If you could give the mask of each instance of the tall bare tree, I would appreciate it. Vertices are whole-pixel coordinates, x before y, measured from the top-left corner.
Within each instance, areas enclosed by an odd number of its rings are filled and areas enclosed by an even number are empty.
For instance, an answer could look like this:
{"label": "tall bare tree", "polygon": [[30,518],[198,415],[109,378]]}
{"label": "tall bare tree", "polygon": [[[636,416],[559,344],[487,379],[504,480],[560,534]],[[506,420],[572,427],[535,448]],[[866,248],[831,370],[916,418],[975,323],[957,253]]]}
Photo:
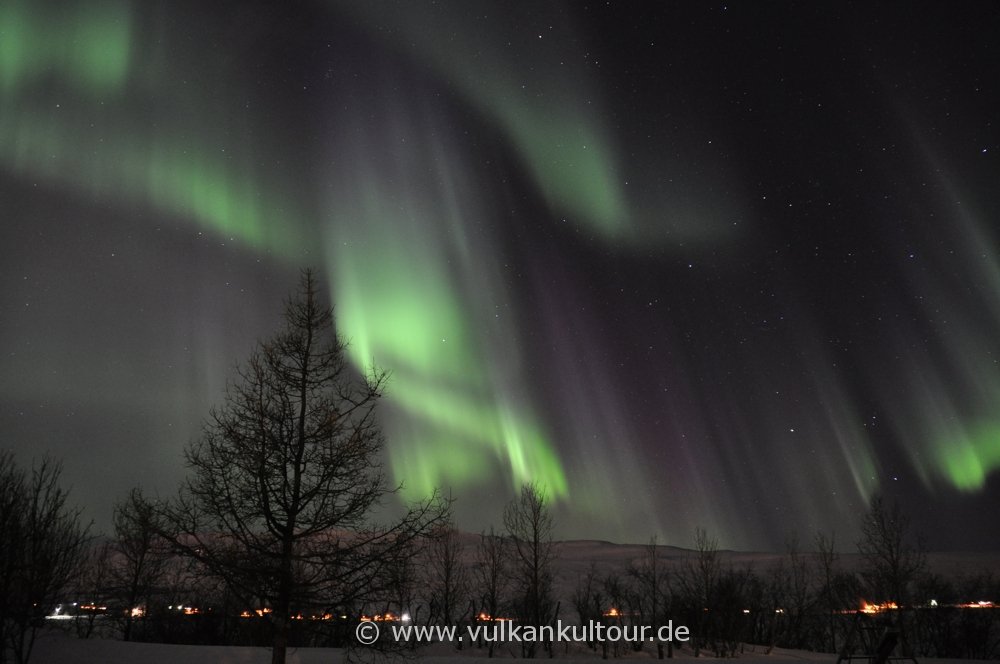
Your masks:
{"label": "tall bare tree", "polygon": [[781,600],[785,625],[783,642],[795,648],[805,648],[805,625],[806,617],[813,608],[813,592],[808,557],[801,551],[797,535],[791,534],[786,539],[786,554],[784,558],[786,573],[786,583]]}
{"label": "tall bare tree", "polygon": [[431,596],[431,619],[443,625],[451,625],[465,617],[468,611],[469,599],[469,575],[464,559],[464,546],[460,538],[460,534],[451,523],[444,525],[433,533],[428,550],[429,555],[428,568]]}
{"label": "tall bare tree", "polygon": [[[425,577],[423,549],[420,542],[408,539],[399,546],[383,554],[382,569],[376,584],[379,592],[373,593],[381,599],[380,608],[376,608],[375,613],[395,613],[400,620],[408,619],[415,622],[420,620],[422,607],[418,600],[419,590],[422,586],[421,580]],[[412,650],[416,649],[417,643],[416,638],[412,636],[408,643],[393,643],[387,644],[389,652],[405,646]]]}
{"label": "tall bare tree", "polygon": [[[509,580],[507,541],[503,535],[495,533],[491,526],[490,532],[481,534],[472,573],[478,592],[479,613],[484,614],[491,621],[495,621],[498,617],[506,597]],[[488,645],[488,656],[493,658],[496,642],[491,639]]]}
{"label": "tall bare tree", "polygon": [[[515,581],[520,584],[519,611],[522,624],[540,626],[551,622],[555,608],[552,593],[552,564],[554,557],[552,538],[553,522],[545,492],[533,482],[522,486],[520,495],[506,506],[503,517],[505,526],[515,555],[514,560],[516,566]],[[524,644],[522,650],[526,656],[535,656],[535,644]]]}
{"label": "tall bare tree", "polygon": [[901,606],[908,602],[910,588],[925,565],[925,556],[922,545],[913,539],[909,529],[909,520],[896,502],[887,507],[880,495],[871,499],[869,510],[862,519],[861,537],[856,545],[864,561],[862,575],[874,597],[883,601],[894,602]]}
{"label": "tall bare tree", "polygon": [[[668,578],[666,566],[660,559],[658,542],[654,535],[649,541],[645,548],[643,557],[629,568],[629,574],[635,581],[639,608],[644,625],[651,626],[655,632],[663,623],[668,611],[669,596],[668,591]],[[657,639],[657,655],[660,660],[664,658],[663,642]],[[673,657],[673,642],[668,640],[669,656]]]}
{"label": "tall bare tree", "polygon": [[112,573],[112,561],[115,554],[112,542],[107,540],[97,543],[92,543],[85,554],[81,572],[75,584],[77,599],[79,604],[86,604],[93,608],[89,610],[79,611],[73,620],[78,638],[87,639],[93,636],[99,624],[98,619],[103,613],[98,607],[106,605],[112,599],[114,594],[110,589]]}
{"label": "tall bare tree", "polygon": [[9,453],[0,453],[0,547],[0,633],[4,638],[0,650],[0,662],[4,662],[9,648],[18,664],[24,664],[30,659],[36,634],[63,591],[74,581],[81,571],[87,544],[89,527],[81,526],[79,511],[68,506],[68,493],[60,486],[61,464],[47,457],[32,465],[30,472],[18,468]]}
{"label": "tall bare tree", "polygon": [[824,628],[828,631],[830,652],[837,652],[836,643],[836,612],[839,607],[835,603],[834,584],[835,568],[838,557],[835,548],[835,534],[831,533],[828,537],[823,531],[817,531],[814,541],[822,583],[821,596],[824,612],[827,617],[827,624]]}
{"label": "tall bare tree", "polygon": [[387,381],[386,373],[371,369],[364,378],[356,378],[345,361],[345,344],[334,331],[332,310],[322,302],[313,272],[304,270],[298,292],[286,302],[283,330],[262,344],[238,370],[222,406],[212,412],[202,435],[185,452],[191,474],[176,499],[161,508],[162,530],[177,550],[200,561],[249,601],[255,598],[267,605],[273,628],[272,663],[284,664],[293,609],[351,603],[355,605],[379,585],[385,563],[447,516],[447,503],[435,497],[414,506],[390,525],[374,526],[369,521],[371,512],[395,491],[387,483],[380,459],[384,440],[374,414]]}
{"label": "tall bare tree", "polygon": [[22,520],[23,512],[25,479],[23,472],[15,463],[12,452],[0,452],[0,543],[0,622],[0,664],[6,663],[10,637],[13,629],[13,614],[15,607],[13,594],[20,563],[20,549],[15,544],[22,538],[23,524]]}
{"label": "tall bare tree", "polygon": [[125,642],[131,640],[136,616],[148,611],[151,597],[162,580],[168,560],[163,540],[157,533],[159,529],[155,505],[145,497],[140,489],[134,487],[127,497],[115,506],[113,517],[114,535],[113,547],[116,555],[112,569],[112,574],[117,597],[124,605],[121,617],[122,638]]}
{"label": "tall bare tree", "polygon": [[[909,520],[897,502],[888,507],[881,496],[876,495],[871,499],[869,509],[862,519],[861,536],[856,545],[863,559],[861,575],[870,597],[875,597],[877,601],[894,603],[901,608],[909,604],[913,587],[924,568],[926,559],[920,540],[915,541],[909,529]],[[906,611],[892,611],[903,654],[908,657],[912,656],[909,633],[910,627]]]}
{"label": "tall bare tree", "polygon": [[[579,577],[572,596],[572,602],[577,612],[580,624],[585,626],[591,623],[601,621],[605,603],[596,566],[592,561],[586,572]],[[592,649],[596,649],[596,643],[588,640],[588,646]]]}
{"label": "tall bare tree", "polygon": [[717,617],[719,588],[723,573],[717,539],[708,535],[707,531],[696,527],[693,554],[686,560],[679,581],[692,624],[691,630],[695,656],[699,656],[701,649],[715,642],[717,629]]}
{"label": "tall bare tree", "polygon": [[[608,604],[607,610],[602,611],[602,619],[606,624],[620,627],[624,624],[625,615],[630,613],[628,602],[630,591],[627,583],[618,570],[614,570],[605,574],[602,582],[603,592]],[[602,643],[602,654],[604,659],[608,658],[610,648],[611,656],[617,659],[624,653],[624,644],[619,640],[615,640],[610,643],[605,639]]]}

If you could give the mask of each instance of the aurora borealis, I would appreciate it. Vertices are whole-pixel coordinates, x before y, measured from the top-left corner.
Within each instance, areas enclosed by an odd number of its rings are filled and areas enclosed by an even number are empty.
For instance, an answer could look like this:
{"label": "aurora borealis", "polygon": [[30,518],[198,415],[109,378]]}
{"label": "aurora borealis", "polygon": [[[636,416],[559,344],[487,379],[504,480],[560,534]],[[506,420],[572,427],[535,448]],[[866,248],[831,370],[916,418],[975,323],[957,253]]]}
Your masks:
{"label": "aurora borealis", "polygon": [[22,2],[0,0],[0,341],[0,432],[20,459],[48,451],[63,459],[74,496],[103,528],[113,502],[135,484],[166,495],[183,475],[181,452],[221,394],[234,364],[277,325],[281,301],[305,265],[322,271],[355,367],[377,364],[393,373],[383,413],[387,467],[410,499],[440,486],[454,495],[459,527],[475,531],[490,526],[521,481],[538,481],[553,494],[559,536],[687,544],[699,525],[733,548],[779,548],[789,532],[832,531],[849,547],[866,501],[877,491],[899,499],[936,548],[1000,548],[994,517],[1000,489],[1000,152],[994,110],[1000,106],[1000,70],[990,42],[1000,17],[990,6],[894,8],[651,3],[354,2],[327,0],[306,3]]}

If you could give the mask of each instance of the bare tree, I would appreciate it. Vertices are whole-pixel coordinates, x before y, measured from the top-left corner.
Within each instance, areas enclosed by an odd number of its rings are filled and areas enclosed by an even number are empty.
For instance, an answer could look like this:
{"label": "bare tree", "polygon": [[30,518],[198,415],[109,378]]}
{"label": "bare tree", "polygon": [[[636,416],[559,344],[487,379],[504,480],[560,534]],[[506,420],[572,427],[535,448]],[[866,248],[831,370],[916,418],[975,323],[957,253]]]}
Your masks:
{"label": "bare tree", "polygon": [[[77,583],[78,611],[73,621],[79,638],[88,639],[93,635],[97,626],[98,616],[103,614],[105,605],[112,597],[110,586],[114,553],[112,542],[106,540],[100,543],[91,545],[82,564],[82,570]],[[81,606],[90,607],[85,609]]]}
{"label": "bare tree", "polygon": [[15,605],[13,593],[20,564],[20,548],[16,545],[22,538],[23,525],[24,489],[25,480],[23,471],[16,466],[11,452],[0,452],[0,543],[0,622],[0,664],[7,661],[6,656],[10,642],[9,638],[12,634]]}
{"label": "bare tree", "polygon": [[[654,633],[661,626],[668,611],[667,571],[659,556],[659,547],[655,535],[646,546],[643,557],[629,569],[629,574],[635,581],[639,607],[644,625],[652,626]],[[657,639],[657,655],[660,660],[664,658],[663,642]],[[673,657],[673,642],[668,640],[669,657]]]}
{"label": "bare tree", "polygon": [[60,596],[78,576],[88,541],[88,528],[81,525],[79,511],[67,505],[68,493],[59,486],[61,465],[48,457],[34,464],[29,473],[19,469],[8,452],[0,456],[0,523],[2,542],[0,557],[0,617],[4,640],[0,650],[0,662],[5,661],[8,646],[19,664],[27,663],[32,653],[36,634]]}
{"label": "bare tree", "polygon": [[468,611],[469,587],[468,571],[463,560],[464,546],[460,539],[460,533],[449,523],[434,531],[428,548],[429,558],[428,568],[431,594],[431,619],[445,625],[451,625],[466,616]]}
{"label": "bare tree", "polygon": [[363,379],[355,378],[345,360],[345,344],[334,331],[332,310],[321,302],[316,279],[311,271],[303,272],[299,292],[285,303],[285,329],[260,345],[230,383],[224,405],[212,412],[201,437],[187,448],[186,459],[192,473],[175,500],[161,507],[163,531],[177,550],[200,561],[248,601],[265,602],[273,628],[272,663],[284,664],[293,609],[341,604],[354,605],[379,584],[384,563],[447,516],[448,505],[436,496],[412,507],[393,523],[381,527],[369,524],[369,514],[395,491],[388,486],[380,460],[383,438],[374,414],[388,376],[372,368]]}
{"label": "bare tree", "polygon": [[821,596],[824,609],[828,620],[825,628],[829,633],[830,652],[837,652],[836,643],[836,612],[840,607],[836,606],[834,591],[834,581],[835,567],[838,557],[835,548],[835,536],[832,532],[829,536],[818,530],[814,540],[822,582]]}
{"label": "bare tree", "polygon": [[[539,486],[533,483],[522,485],[520,495],[506,506],[504,513],[504,523],[515,553],[515,580],[520,584],[519,611],[522,624],[540,626],[550,623],[555,609],[552,594],[552,579],[551,568],[554,556],[552,541],[553,524],[545,493]],[[521,648],[525,656],[534,657],[536,644],[524,643]]]}
{"label": "bare tree", "polygon": [[716,629],[717,595],[722,572],[717,539],[710,537],[704,529],[696,527],[693,556],[686,561],[680,581],[691,622],[692,640],[695,656],[699,656],[701,649],[714,642]]}
{"label": "bare tree", "polygon": [[883,601],[894,602],[901,606],[908,602],[910,588],[925,565],[925,556],[921,544],[912,542],[909,530],[909,519],[903,513],[896,502],[890,508],[885,505],[881,496],[875,496],[871,501],[869,509],[862,519],[861,537],[856,545],[865,562],[862,575],[874,597]]}
{"label": "bare tree", "polygon": [[151,597],[162,579],[168,558],[164,543],[157,533],[161,529],[158,524],[155,505],[145,497],[140,489],[134,487],[125,499],[115,506],[113,520],[115,537],[113,545],[117,554],[113,568],[114,587],[118,598],[124,605],[121,618],[122,639],[128,642],[132,637],[133,627],[136,617],[148,612]]}
{"label": "bare tree", "polygon": [[[630,612],[627,609],[627,601],[629,590],[627,584],[618,571],[611,571],[605,575],[602,583],[604,595],[607,599],[608,607],[602,610],[602,619],[605,624],[616,625],[620,628],[624,622],[625,615]],[[611,653],[614,658],[620,657],[624,651],[624,646],[621,640],[613,640],[610,645]],[[602,645],[602,655],[605,660],[608,656],[608,640],[603,640]]]}
{"label": "bare tree", "polygon": [[[922,544],[913,542],[909,530],[909,521],[896,502],[890,508],[885,505],[881,496],[874,496],[871,501],[868,512],[862,518],[861,536],[856,545],[863,559],[861,575],[869,596],[879,601],[893,603],[902,609],[908,604],[912,587],[926,565]],[[908,634],[909,628],[906,611],[892,611],[894,629],[898,634],[902,651],[907,658],[912,656]]]}
{"label": "bare tree", "polygon": [[[497,620],[506,596],[509,579],[507,552],[507,541],[503,535],[496,534],[491,526],[489,533],[482,533],[480,539],[472,572],[476,585],[479,590],[479,608],[480,616],[491,622]],[[496,643],[496,639],[490,639],[488,647],[488,656],[493,657]]]}
{"label": "bare tree", "polygon": [[[571,599],[577,612],[581,625],[587,626],[592,622],[599,622],[602,618],[603,607],[605,602],[601,590],[596,567],[592,561],[586,573],[579,577]],[[588,646],[596,650],[596,643],[588,640]],[[606,647],[603,654],[606,659]]]}
{"label": "bare tree", "polygon": [[[409,539],[384,554],[383,568],[377,583],[379,590],[376,595],[382,600],[381,611],[376,608],[376,613],[390,614],[394,608],[396,617],[401,620],[408,619],[415,622],[420,619],[420,608],[417,598],[420,579],[425,577],[417,542]],[[415,650],[417,643],[414,636],[405,646]],[[391,650],[405,645],[400,643],[388,643],[386,648]]]}
{"label": "bare tree", "polygon": [[766,632],[767,654],[771,654],[775,646],[780,642],[784,616],[791,583],[789,570],[785,559],[781,557],[773,568],[769,571],[761,582],[762,598],[764,602],[764,619],[766,623]]}
{"label": "bare tree", "polygon": [[780,591],[780,607],[784,625],[782,644],[793,648],[805,648],[805,620],[812,606],[813,597],[811,580],[809,572],[809,561],[799,548],[798,536],[790,535],[785,541],[785,556],[780,567],[784,570],[783,577],[784,584]]}

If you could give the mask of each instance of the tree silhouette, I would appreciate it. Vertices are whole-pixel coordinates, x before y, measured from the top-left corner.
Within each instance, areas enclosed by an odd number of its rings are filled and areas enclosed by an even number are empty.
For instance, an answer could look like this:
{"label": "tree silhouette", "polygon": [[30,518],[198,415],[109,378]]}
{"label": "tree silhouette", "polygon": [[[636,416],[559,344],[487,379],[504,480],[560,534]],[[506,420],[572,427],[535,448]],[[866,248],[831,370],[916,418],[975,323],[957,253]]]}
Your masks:
{"label": "tree silhouette", "polygon": [[140,489],[134,487],[125,499],[115,505],[113,517],[114,535],[112,546],[116,556],[111,572],[116,598],[124,604],[124,610],[120,616],[123,641],[132,640],[136,615],[134,608],[148,612],[151,597],[162,580],[168,560],[164,553],[164,547],[157,535],[157,517],[154,503],[145,497]]}
{"label": "tree silhouette", "polygon": [[30,659],[36,634],[62,593],[80,574],[87,544],[89,527],[81,526],[79,511],[67,506],[68,493],[60,486],[61,465],[49,457],[33,464],[29,472],[16,466],[11,453],[0,453],[0,663],[5,662],[8,647],[17,663],[24,664]]}
{"label": "tree silhouette", "polygon": [[862,519],[861,536],[856,545],[864,561],[862,574],[872,596],[882,601],[894,602],[901,606],[908,602],[911,586],[925,566],[925,555],[919,542],[913,543],[909,529],[909,520],[896,502],[887,507],[880,495],[871,499],[869,509]]}
{"label": "tree silhouette", "polygon": [[[473,574],[479,593],[479,615],[495,625],[506,597],[507,588],[509,584],[508,542],[503,535],[495,533],[492,526],[489,532],[481,533],[473,569]],[[488,657],[493,658],[496,644],[495,639],[488,642]]]}
{"label": "tree silhouette", "polygon": [[[553,523],[546,495],[540,487],[533,483],[522,485],[519,497],[507,504],[502,518],[513,550],[516,582],[520,584],[519,611],[522,624],[542,626],[551,622],[555,608],[552,593],[552,564],[554,557],[552,538]],[[521,644],[524,656],[533,657],[536,650],[535,643]]]}
{"label": "tree silhouette", "polygon": [[313,607],[354,606],[375,594],[383,583],[385,564],[447,516],[448,505],[436,496],[410,507],[403,516],[386,526],[369,524],[370,513],[396,490],[387,485],[380,458],[384,441],[374,413],[387,381],[387,373],[372,369],[362,379],[353,375],[344,358],[345,345],[334,330],[332,309],[321,303],[315,275],[307,269],[302,275],[298,292],[285,303],[285,329],[263,343],[238,370],[221,407],[212,411],[202,436],[185,450],[191,475],[174,500],[161,506],[162,529],[177,551],[194,558],[223,579],[244,602],[261,602],[273,626],[272,663],[284,663],[292,614]]}

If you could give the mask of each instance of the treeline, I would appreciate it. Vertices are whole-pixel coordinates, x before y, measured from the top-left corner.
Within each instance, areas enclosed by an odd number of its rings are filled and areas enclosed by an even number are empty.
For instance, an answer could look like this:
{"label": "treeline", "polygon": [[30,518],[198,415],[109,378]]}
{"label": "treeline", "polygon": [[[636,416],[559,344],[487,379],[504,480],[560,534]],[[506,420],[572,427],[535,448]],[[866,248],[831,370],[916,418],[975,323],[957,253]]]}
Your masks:
{"label": "treeline", "polygon": [[80,562],[87,549],[88,540],[87,529],[81,525],[79,512],[68,505],[66,493],[59,484],[60,465],[50,459],[45,459],[26,469],[19,467],[10,452],[0,452],[0,664],[7,662],[9,653],[17,663],[28,662],[33,649],[35,636],[47,613],[65,590],[79,575],[81,568]]}
{"label": "treeline", "polygon": [[[162,522],[162,507],[135,488],[114,507],[112,534],[92,537],[58,485],[59,465],[47,460],[27,472],[17,467],[9,453],[0,456],[0,494],[4,499],[0,516],[4,525],[2,622],[5,647],[1,661],[28,662],[35,637],[45,627],[66,629],[80,638],[113,638],[130,641],[216,645],[272,646],[274,638],[274,609],[264,582],[255,598],[175,542]],[[544,491],[528,484],[504,511],[504,530],[474,537],[459,532],[445,519],[414,536],[369,560],[351,559],[352,564],[370,568],[364,583],[343,586],[344,592],[315,596],[297,595],[290,605],[286,645],[298,647],[357,647],[354,631],[360,620],[427,625],[460,625],[514,619],[520,624],[550,624],[558,614],[552,583],[553,544],[552,523]],[[417,643],[396,643],[387,638],[373,647],[386,651],[416,648]],[[537,647],[527,643],[519,655],[534,655]],[[11,523],[19,513],[25,517],[15,530]],[[343,532],[337,536],[353,540],[359,534]],[[267,568],[263,565],[253,573],[262,574]]]}
{"label": "treeline", "polygon": [[859,570],[844,569],[831,537],[818,532],[808,548],[791,538],[782,557],[765,567],[738,566],[725,562],[714,539],[701,530],[695,534],[693,550],[686,557],[666,556],[654,539],[646,546],[644,554],[622,569],[601,573],[593,567],[577,580],[572,600],[581,624],[593,620],[609,624],[658,627],[671,622],[689,627],[692,639],[684,644],[617,643],[608,642],[587,644],[607,657],[624,656],[629,650],[658,649],[658,657],[671,657],[673,645],[681,645],[695,653],[723,657],[737,656],[750,647],[761,653],[778,647],[837,653],[870,654],[888,629],[898,635],[897,654],[906,656],[1000,659],[1000,608],[961,606],[974,598],[1000,597],[1000,580],[985,570],[951,580],[927,571],[923,551],[908,538],[906,518],[896,506],[888,507],[876,496],[863,520],[861,537],[856,544],[862,562]]}
{"label": "treeline", "polygon": [[[355,648],[354,628],[362,618],[396,624],[486,626],[508,619],[519,625],[553,625],[557,622],[657,629],[668,624],[687,626],[691,638],[685,642],[596,641],[571,647],[586,647],[609,659],[646,649],[661,658],[673,657],[675,648],[718,657],[736,657],[750,647],[759,652],[781,647],[840,653],[850,637],[862,648],[857,625],[897,629],[901,635],[900,652],[919,657],[1000,658],[1000,609],[961,608],[960,602],[1000,596],[1000,581],[986,572],[950,580],[927,571],[923,550],[914,543],[902,511],[875,498],[862,520],[859,569],[845,569],[831,537],[820,533],[806,546],[791,538],[784,553],[762,568],[731,565],[707,532],[697,530],[691,551],[682,557],[651,540],[639,556],[612,570],[591,567],[570,583],[554,584],[560,565],[552,535],[553,523],[543,490],[528,484],[505,509],[502,529],[475,535],[460,533],[445,520],[410,539],[378,564],[368,583],[349,594],[293,601],[286,645]],[[135,489],[115,506],[111,536],[89,539],[58,485],[59,466],[47,460],[27,470],[17,468],[9,454],[0,456],[0,521],[5,529],[2,572],[4,640],[15,662],[28,662],[35,633],[46,623],[71,629],[81,638],[99,637],[159,642],[228,645],[271,645],[274,637],[273,606],[266,597],[253,598],[171,541],[162,526],[158,505]],[[569,643],[501,643],[485,640],[452,647],[483,649],[488,656],[555,656],[572,652]],[[417,642],[375,644],[385,650],[418,648]],[[857,615],[863,601],[873,613]]]}
{"label": "treeline", "polygon": [[[353,647],[353,628],[361,618],[419,625],[476,625],[511,619],[522,625],[553,625],[557,621],[658,628],[671,622],[689,627],[691,639],[685,643],[592,642],[585,645],[609,658],[620,657],[633,650],[654,649],[659,657],[671,657],[675,646],[715,656],[736,656],[750,645],[839,652],[855,626],[861,601],[880,611],[864,620],[900,626],[906,648],[915,656],[987,659],[1000,657],[1000,610],[959,608],[959,602],[1000,595],[1000,582],[986,572],[953,580],[927,572],[922,551],[909,543],[904,515],[875,498],[862,523],[861,570],[842,569],[832,538],[819,533],[808,548],[791,539],[782,557],[765,569],[727,565],[715,540],[699,529],[687,557],[668,556],[654,539],[621,569],[602,572],[592,567],[577,578],[566,607],[559,603],[553,581],[558,564],[545,494],[530,484],[505,508],[503,531],[464,536],[444,521],[394,552],[368,587],[350,597],[294,603],[288,645]],[[182,554],[163,533],[156,505],[136,489],[115,506],[112,536],[89,539],[58,485],[59,465],[47,460],[27,470],[18,468],[9,454],[0,455],[0,522],[5,530],[0,581],[3,636],[14,661],[27,662],[35,633],[53,616],[83,639],[95,636],[157,642],[244,645],[269,645],[273,640],[272,609],[266,599],[254,601],[198,560]],[[465,646],[513,656],[558,655],[563,644],[502,644],[483,642]],[[383,643],[383,647],[417,648],[417,644]]]}
{"label": "treeline", "polygon": [[[47,624],[68,624],[82,637],[112,635],[127,640],[272,646],[272,664],[283,664],[288,646],[357,646],[353,631],[359,620],[461,625],[513,620],[520,626],[549,626],[559,620],[659,627],[671,620],[690,629],[694,651],[733,656],[744,642],[837,651],[846,637],[842,611],[865,597],[874,603],[913,607],[932,590],[941,605],[934,611],[897,610],[912,652],[942,656],[996,657],[998,645],[996,611],[950,611],[943,606],[966,590],[925,574],[923,553],[912,542],[903,514],[876,499],[864,519],[858,548],[866,563],[860,575],[839,568],[832,540],[818,538],[814,555],[792,546],[776,570],[735,569],[722,563],[715,540],[699,530],[691,558],[682,566],[664,564],[655,543],[626,569],[600,576],[595,570],[579,578],[569,607],[560,601],[554,583],[556,549],[544,487],[528,484],[505,508],[501,530],[484,533],[471,545],[451,527],[451,501],[436,493],[384,522],[373,518],[396,493],[381,465],[384,440],[374,415],[389,376],[373,367],[359,377],[345,361],[345,344],[334,330],[332,309],[322,302],[314,273],[305,270],[298,290],[285,304],[283,329],[262,343],[236,371],[222,404],[210,412],[202,434],[184,450],[188,475],[173,497],[151,499],[137,487],[116,505],[111,535],[93,538],[59,484],[59,464],[45,459],[25,470],[8,453],[0,456],[0,661],[28,662],[38,630]],[[526,642],[501,646],[517,656],[557,655],[558,644]],[[623,654],[624,644],[591,643],[607,657]],[[973,587],[996,597],[996,582],[982,577]],[[414,648],[416,644],[379,643],[379,648]],[[472,643],[494,655],[499,643]],[[671,656],[670,644],[659,644],[658,656]]]}
{"label": "treeline", "polygon": [[[373,518],[398,489],[388,482],[382,465],[384,440],[375,414],[389,375],[373,366],[359,376],[344,358],[346,345],[333,328],[333,310],[323,302],[315,275],[306,269],[295,294],[285,302],[283,328],[257,348],[236,370],[222,404],[211,411],[201,436],[184,449],[188,475],[172,498],[150,500],[137,488],[115,509],[113,537],[84,552],[87,535],[58,485],[58,467],[47,461],[26,473],[3,456],[2,551],[0,660],[28,661],[36,632],[49,619],[70,615],[84,637],[105,629],[109,615],[122,638],[203,643],[266,643],[272,647],[272,664],[283,664],[289,645],[351,645],[344,630],[389,605],[403,607],[419,578],[413,566],[448,542],[451,501],[436,493],[384,522]],[[515,533],[545,532],[543,495],[530,486],[509,512],[512,547],[530,567],[521,605],[524,620],[539,620],[547,613],[539,545],[521,547]],[[448,594],[429,603],[432,614],[446,618],[459,607]],[[58,597],[73,587],[80,599],[61,606]]]}

